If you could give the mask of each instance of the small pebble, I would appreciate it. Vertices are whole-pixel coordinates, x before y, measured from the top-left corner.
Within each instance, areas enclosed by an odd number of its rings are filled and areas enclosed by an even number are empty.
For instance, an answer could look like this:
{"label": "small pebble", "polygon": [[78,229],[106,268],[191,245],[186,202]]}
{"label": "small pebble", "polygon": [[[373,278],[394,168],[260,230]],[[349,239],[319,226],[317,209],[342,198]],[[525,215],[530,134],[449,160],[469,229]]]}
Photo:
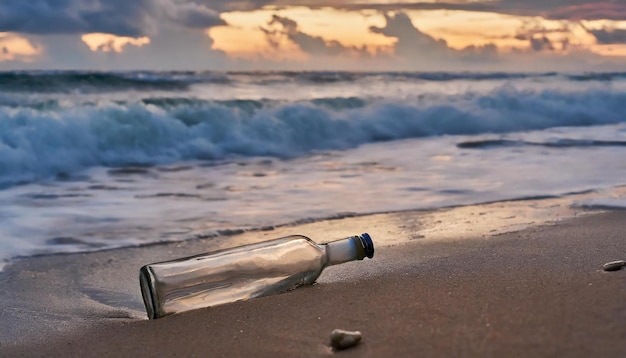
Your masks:
{"label": "small pebble", "polygon": [[356,345],[361,341],[362,335],[360,331],[347,331],[339,329],[335,329],[331,332],[330,337],[331,345],[334,350],[341,350],[346,349],[352,347]]}
{"label": "small pebble", "polygon": [[609,262],[603,265],[603,269],[606,271],[615,271],[619,270],[623,267],[626,266],[626,261],[622,260],[617,260],[619,261],[615,261]]}

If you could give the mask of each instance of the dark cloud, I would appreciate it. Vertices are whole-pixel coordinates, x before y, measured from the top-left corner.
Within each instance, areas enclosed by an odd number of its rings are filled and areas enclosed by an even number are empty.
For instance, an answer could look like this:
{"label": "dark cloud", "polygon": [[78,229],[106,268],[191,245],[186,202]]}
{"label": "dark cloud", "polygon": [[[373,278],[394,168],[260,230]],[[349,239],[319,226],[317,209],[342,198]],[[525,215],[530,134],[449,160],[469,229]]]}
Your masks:
{"label": "dark cloud", "polygon": [[376,10],[384,12],[394,11],[415,10],[457,10],[480,11],[485,11],[493,8],[489,3],[473,2],[469,3],[463,0],[457,1],[452,0],[448,1],[432,2],[421,1],[409,2],[404,2],[400,1],[396,2],[366,2],[358,0],[277,0],[275,3],[282,6],[297,5],[304,6],[315,9],[328,7],[347,10]]}
{"label": "dark cloud", "polygon": [[500,13],[504,14],[526,16],[540,16],[551,19],[590,20],[600,19],[621,20],[626,20],[626,2],[622,0],[498,0],[480,0],[476,1],[462,0],[419,1],[411,2],[365,2],[358,0],[278,0],[277,3],[282,5],[297,4],[308,6],[314,8],[331,7],[349,10],[361,10],[370,9],[382,11],[431,10],[457,10]]}
{"label": "dark cloud", "polygon": [[12,32],[43,35],[48,34],[79,34],[95,32],[107,33],[122,36],[136,37],[154,34],[166,22],[175,23],[184,27],[195,28],[203,28],[225,24],[218,12],[204,4],[188,0],[32,0],[1,0],[0,5],[0,32]]}
{"label": "dark cloud", "polygon": [[626,20],[626,2],[620,0],[620,2],[598,1],[585,1],[579,4],[572,4],[556,8],[546,12],[545,17],[550,19],[563,20],[602,20],[602,19],[619,21]]}
{"label": "dark cloud", "polygon": [[238,64],[221,51],[211,49],[213,42],[202,30],[190,30],[175,27],[166,29],[153,37],[150,43],[140,47],[126,45],[123,52],[94,52],[82,41],[80,35],[29,35],[25,38],[36,47],[43,49],[43,54],[34,62],[22,62],[10,61],[0,62],[0,70],[19,69],[98,70],[204,70],[223,69],[229,66],[236,68]]}
{"label": "dark cloud", "polygon": [[497,12],[515,15],[540,16],[548,19],[567,20],[591,20],[602,19],[619,20],[626,19],[626,3],[622,0],[500,0],[491,2],[493,9]]}
{"label": "dark cloud", "polygon": [[540,16],[551,19],[567,19],[571,20],[594,19],[626,20],[626,0],[480,0],[476,1],[456,0],[401,2],[384,2],[374,3],[355,0],[179,0],[0,0],[0,32],[13,32],[31,34],[76,34],[94,32],[100,32],[133,37],[154,35],[164,23],[174,23],[186,28],[205,28],[225,24],[219,14],[226,11],[247,11],[261,8],[267,4],[290,5],[304,5],[312,8],[329,7],[352,10],[371,9],[383,11],[403,11],[411,9],[434,10],[439,9],[494,12],[517,15]]}
{"label": "dark cloud", "polygon": [[[291,32],[297,31],[297,23],[293,20],[283,17],[277,15],[273,15],[271,20],[267,24],[268,27],[260,27],[260,29],[266,36],[268,43],[272,48],[277,49],[280,47],[281,42],[281,38]],[[282,28],[274,29],[270,29],[274,24],[278,24],[282,25]]]}
{"label": "dark cloud", "polygon": [[390,37],[396,38],[397,40],[393,47],[395,55],[406,59],[418,61],[422,60],[427,61],[433,61],[450,65],[460,61],[491,61],[496,59],[498,55],[498,48],[493,44],[489,44],[482,46],[469,46],[461,50],[457,50],[449,47],[446,41],[441,39],[436,39],[415,27],[409,17],[404,13],[397,13],[392,15],[385,14],[386,25],[383,27],[370,26],[370,31]]}
{"label": "dark cloud", "polygon": [[234,11],[249,11],[262,8],[263,6],[276,2],[273,0],[194,0],[195,3],[204,5],[209,8],[213,9],[219,12]]}
{"label": "dark cloud", "polygon": [[604,29],[592,30],[587,29],[588,32],[593,35],[596,39],[598,44],[626,44],[626,29]]}
{"label": "dark cloud", "polygon": [[[517,30],[517,34],[512,38],[522,41],[528,41],[530,49],[535,52],[549,51],[553,51],[558,49],[565,50],[569,47],[569,40],[567,36],[572,33],[572,27],[566,23],[558,28],[545,28],[540,22],[528,21],[522,27]],[[555,46],[555,44],[560,44],[560,47]]]}
{"label": "dark cloud", "polygon": [[28,68],[33,65],[37,68],[44,68],[64,70],[69,69],[81,69],[87,64],[97,68],[99,59],[104,57],[96,53],[91,51],[87,45],[81,40],[80,36],[74,35],[50,35],[46,36],[30,35],[25,38],[36,47],[43,49],[43,53],[36,63],[25,63],[23,67]]}
{"label": "dark cloud", "polygon": [[2,49],[2,54],[4,55],[8,55],[9,53],[9,49],[5,46],[3,46]]}
{"label": "dark cloud", "polygon": [[[15,32],[28,39],[45,56],[29,63],[7,62],[0,63],[0,67],[19,66],[27,68],[92,69],[187,69],[191,70],[252,68],[295,69],[320,69],[335,68],[367,70],[486,70],[497,69],[518,71],[529,65],[533,70],[540,68],[539,59],[560,69],[567,69],[563,55],[556,56],[552,50],[569,47],[566,36],[559,36],[553,32],[570,32],[568,28],[546,30],[531,20],[515,35],[516,39],[527,41],[530,49],[521,49],[511,55],[504,52],[500,53],[495,45],[469,46],[460,50],[449,47],[445,41],[426,34],[413,24],[403,10],[412,9],[442,9],[497,12],[505,14],[538,16],[554,19],[626,19],[626,0],[606,1],[578,0],[488,0],[483,1],[449,0],[442,2],[389,3],[381,0],[379,4],[367,3],[361,0],[281,0],[274,2],[280,5],[306,4],[310,7],[330,7],[356,10],[363,9],[394,10],[389,12],[382,11],[386,22],[384,26],[369,28],[372,32],[396,39],[390,50],[369,54],[365,48],[353,47],[302,32],[296,21],[276,15],[262,28],[269,43],[278,48],[286,38],[311,56],[307,62],[258,61],[234,60],[222,52],[212,49],[213,42],[202,29],[224,24],[219,14],[225,11],[257,9],[273,2],[269,0],[230,1],[226,0],[0,0],[0,32]],[[126,46],[122,53],[92,52],[80,39],[80,33],[101,32],[133,37],[150,36],[151,43],[140,47]],[[601,43],[623,43],[626,30],[587,30]],[[576,54],[567,57],[571,66],[604,59],[581,50]],[[5,55],[8,49],[0,48]]]}
{"label": "dark cloud", "polygon": [[0,4],[0,31],[34,34],[64,34],[94,32],[103,32],[127,36],[136,36],[143,35],[150,19],[149,13],[146,9],[150,2],[144,0],[131,1],[125,0],[36,0],[25,1],[21,0],[3,0]]}
{"label": "dark cloud", "polygon": [[514,39],[522,41],[528,40],[531,37],[524,33],[519,33],[514,36]]}
{"label": "dark cloud", "polygon": [[213,40],[202,31],[198,30],[194,31],[177,28],[172,28],[165,31],[160,31],[158,35],[151,37],[151,43],[140,47],[129,46],[121,53],[112,54],[115,62],[108,65],[114,68],[160,70],[173,68],[179,70],[210,70],[223,68],[230,63],[234,65],[227,55],[221,51],[212,49]]}
{"label": "dark cloud", "polygon": [[300,31],[297,22],[292,19],[275,15],[261,30],[266,34],[268,42],[275,48],[279,48],[282,40],[286,38],[298,45],[303,51],[313,56],[311,61],[315,62],[315,56],[323,56],[327,59],[344,59],[343,64],[337,62],[333,64],[343,66],[349,65],[347,54],[360,60],[344,68],[365,70],[375,68],[387,70],[435,70],[445,68],[466,69],[470,66],[481,66],[499,61],[498,48],[493,43],[482,46],[469,46],[461,50],[450,48],[444,40],[434,38],[415,27],[407,14],[401,12],[384,14],[385,25],[380,27],[372,26],[369,31],[396,39],[391,49],[392,53],[381,51],[371,54],[366,51],[365,46],[361,48],[345,46],[338,42],[325,40],[321,37],[308,35]]}
{"label": "dark cloud", "polygon": [[451,50],[447,45],[446,41],[442,40],[437,40],[430,36],[422,32],[413,25],[409,17],[404,13],[397,13],[395,14],[384,14],[386,22],[385,27],[378,27],[374,26],[370,27],[370,32],[381,34],[390,37],[395,37],[397,41],[394,46],[394,53],[399,56],[407,58],[411,58],[423,56],[434,57],[446,56],[450,55]]}
{"label": "dark cloud", "polygon": [[460,53],[462,58],[468,60],[483,60],[487,58],[490,59],[494,59],[498,57],[498,47],[494,44],[485,44],[487,45],[479,46],[471,45],[461,50]]}
{"label": "dark cloud", "polygon": [[334,40],[328,41],[318,36],[312,36],[302,32],[298,28],[297,22],[289,18],[273,15],[272,19],[267,23],[267,27],[260,28],[266,35],[269,44],[275,48],[279,48],[280,38],[284,36],[294,43],[298,45],[302,51],[313,55],[332,56],[355,53],[362,55],[366,55],[366,51],[355,47],[345,46],[339,42]]}
{"label": "dark cloud", "polygon": [[551,42],[547,37],[543,36],[539,37],[531,37],[530,39],[530,43],[531,49],[538,52],[543,51],[550,51],[554,50],[554,48]]}
{"label": "dark cloud", "polygon": [[535,21],[526,21],[521,27],[517,29],[517,34],[513,37],[518,40],[528,40],[539,35],[544,36],[550,34],[561,34],[566,35],[572,33],[574,27],[567,23],[562,23],[560,27],[554,28],[546,28],[541,22]]}
{"label": "dark cloud", "polygon": [[185,27],[192,28],[203,29],[219,25],[225,25],[225,22],[220,17],[218,12],[203,5],[192,2],[171,6],[168,15],[173,22],[181,24]]}
{"label": "dark cloud", "polygon": [[530,20],[524,22],[524,24],[518,29],[516,35],[512,38],[522,41],[528,41],[530,50],[537,52],[563,50],[567,50],[570,44],[569,39],[574,29],[579,27],[578,26],[562,22],[560,27],[554,28],[546,28],[538,21]]}

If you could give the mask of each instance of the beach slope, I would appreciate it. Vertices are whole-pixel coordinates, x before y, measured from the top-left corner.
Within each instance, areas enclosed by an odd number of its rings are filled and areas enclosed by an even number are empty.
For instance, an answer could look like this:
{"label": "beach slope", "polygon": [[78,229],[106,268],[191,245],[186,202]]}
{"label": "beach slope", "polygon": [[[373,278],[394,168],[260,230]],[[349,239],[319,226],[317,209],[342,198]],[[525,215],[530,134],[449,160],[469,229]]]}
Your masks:
{"label": "beach slope", "polygon": [[[156,320],[147,320],[142,309],[136,270],[141,264],[198,250],[200,244],[192,242],[85,254],[41,257],[17,262],[0,274],[1,285],[9,290],[2,295],[2,326],[0,352],[2,356],[156,357],[161,356],[260,357],[293,356],[417,357],[422,356],[592,357],[626,356],[626,269],[609,273],[602,270],[603,263],[626,258],[626,211],[612,211],[560,221],[549,225],[532,225],[522,230],[486,235],[463,235],[436,240],[416,233],[424,231],[424,212],[405,212],[323,221],[312,228],[293,226],[262,233],[270,238],[287,233],[322,234],[344,234],[342,230],[370,229],[373,239],[397,234],[403,239],[378,246],[374,259],[327,268],[316,284],[279,295],[189,312]],[[361,331],[364,339],[357,347],[334,353],[329,347],[329,333],[336,328]]]}

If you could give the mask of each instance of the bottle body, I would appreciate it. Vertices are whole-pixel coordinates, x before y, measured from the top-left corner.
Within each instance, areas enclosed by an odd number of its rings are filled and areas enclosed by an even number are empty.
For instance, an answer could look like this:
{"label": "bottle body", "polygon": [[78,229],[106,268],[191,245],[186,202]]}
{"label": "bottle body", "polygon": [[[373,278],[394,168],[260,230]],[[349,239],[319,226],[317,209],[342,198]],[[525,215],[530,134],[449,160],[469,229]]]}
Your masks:
{"label": "bottle body", "polygon": [[301,285],[313,283],[327,265],[362,258],[367,255],[360,244],[361,236],[340,240],[334,243],[319,245],[308,238],[299,234],[265,242],[228,249],[175,260],[147,265],[140,269],[140,283],[143,297],[149,318],[157,318],[194,309],[218,305],[283,292]]}

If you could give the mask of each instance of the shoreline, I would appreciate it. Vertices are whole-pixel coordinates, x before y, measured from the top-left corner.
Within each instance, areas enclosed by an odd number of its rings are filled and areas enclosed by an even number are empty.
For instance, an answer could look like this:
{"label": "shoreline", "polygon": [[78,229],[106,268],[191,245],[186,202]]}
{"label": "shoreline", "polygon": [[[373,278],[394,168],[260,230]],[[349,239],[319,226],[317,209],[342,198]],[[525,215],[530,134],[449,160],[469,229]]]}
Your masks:
{"label": "shoreline", "polygon": [[[327,345],[328,335],[333,328],[363,331],[363,343],[345,355],[396,356],[463,354],[473,356],[534,353],[543,356],[565,353],[569,356],[625,353],[626,327],[623,323],[626,306],[620,298],[626,294],[626,270],[610,273],[600,271],[603,263],[626,258],[626,241],[620,236],[626,229],[626,211],[591,211],[566,205],[564,198],[496,203],[429,211],[412,211],[355,216],[206,239],[68,255],[53,255],[24,259],[8,264],[0,275],[0,284],[7,289],[0,297],[0,320],[4,322],[0,337],[0,351],[16,356],[107,355],[208,354],[223,356],[259,354],[263,356],[277,355],[322,356],[332,354]],[[151,321],[146,319],[137,278],[139,267],[147,263],[293,234],[304,234],[319,242],[328,241],[369,231],[377,247],[374,259],[328,267],[314,286],[301,288],[284,294],[200,310]]]}
{"label": "shoreline", "polygon": [[[177,240],[160,241],[143,243],[129,246],[116,246],[93,250],[58,252],[45,252],[19,255],[0,261],[0,274],[3,268],[24,260],[30,260],[43,257],[88,254],[129,249],[148,248],[153,246],[174,245],[190,241],[221,240],[233,238],[233,246],[256,241],[244,238],[249,234],[281,231],[286,228],[303,227],[329,221],[339,221],[347,219],[388,215],[401,215],[405,213],[417,213],[434,214],[444,212],[451,212],[455,215],[462,216],[463,212],[475,208],[484,208],[492,212],[494,207],[514,213],[518,212],[520,206],[531,206],[538,210],[540,214],[524,208],[523,218],[529,216],[538,218],[546,214],[552,217],[553,222],[589,212],[597,212],[605,210],[620,210],[626,208],[626,201],[615,206],[607,205],[575,206],[576,201],[611,200],[615,198],[626,198],[626,185],[619,185],[614,187],[595,190],[585,190],[557,195],[543,195],[490,201],[465,205],[457,205],[429,208],[431,207],[375,212],[343,212],[324,217],[314,218],[304,218],[289,222],[270,225],[238,229],[223,229],[205,234],[199,233]],[[556,206],[569,207],[556,212],[550,209]],[[210,242],[209,246],[212,251],[214,245]],[[499,226],[491,221],[490,226]],[[535,225],[535,222],[530,222],[525,225]],[[320,242],[330,241],[327,238]],[[493,230],[502,230],[499,227]],[[523,226],[525,223],[517,223]],[[479,214],[484,215],[485,211]]]}

